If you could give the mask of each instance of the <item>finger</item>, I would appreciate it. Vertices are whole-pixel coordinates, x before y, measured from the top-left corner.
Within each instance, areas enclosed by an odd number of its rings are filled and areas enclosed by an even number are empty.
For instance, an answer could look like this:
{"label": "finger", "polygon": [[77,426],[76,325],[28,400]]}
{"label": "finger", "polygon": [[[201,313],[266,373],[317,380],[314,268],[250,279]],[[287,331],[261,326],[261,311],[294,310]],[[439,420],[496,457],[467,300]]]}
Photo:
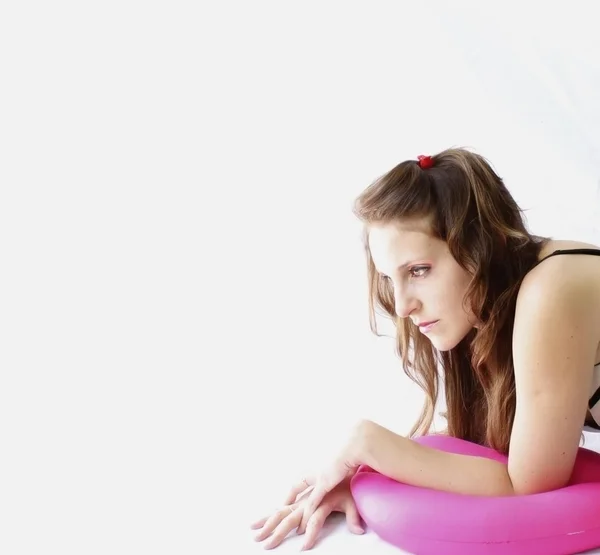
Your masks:
{"label": "finger", "polygon": [[255,541],[262,541],[271,534],[274,529],[278,526],[281,521],[294,512],[297,506],[289,506],[281,509],[276,512],[270,517],[266,521],[263,526],[261,530],[255,537]]}
{"label": "finger", "polygon": [[360,515],[353,501],[349,500],[349,502],[345,505],[344,510],[346,515],[346,519],[347,525],[349,529],[352,533],[359,534],[363,534],[364,532]]}
{"label": "finger", "polygon": [[308,521],[306,528],[306,538],[302,547],[303,550],[311,549],[315,543],[319,532],[322,528],[326,519],[332,511],[328,505],[321,505],[314,513]]}
{"label": "finger", "polygon": [[311,486],[308,488],[296,497],[296,501],[294,502],[298,503],[302,500],[306,498],[307,498],[314,488],[314,486]]}
{"label": "finger", "polygon": [[299,528],[301,534],[305,530],[308,522],[314,513],[324,497],[328,492],[328,490],[322,486],[320,482],[315,485],[313,490],[303,504],[303,517]]}
{"label": "finger", "polygon": [[279,545],[293,529],[297,527],[301,519],[302,511],[297,508],[296,507],[288,516],[284,518],[274,531],[271,537],[265,545],[265,549],[270,549]]}
{"label": "finger", "polygon": [[288,505],[293,504],[297,500],[297,496],[308,488],[312,485],[309,477],[305,477],[291,489],[284,501],[284,505]]}
{"label": "finger", "polygon": [[252,523],[250,527],[252,529],[257,529],[262,527],[266,522],[268,518],[269,517],[265,517]]}
{"label": "finger", "polygon": [[288,493],[286,497],[283,502],[283,504],[287,505],[295,502],[297,498],[298,495],[306,489],[306,485],[304,484],[299,484],[295,486],[288,492]]}
{"label": "finger", "polygon": [[[296,532],[299,536],[305,533],[306,524],[307,518],[306,521],[302,518],[301,522],[298,527]],[[305,493],[297,499],[299,504],[305,496],[306,497],[308,493]],[[299,506],[304,506],[303,504]]]}

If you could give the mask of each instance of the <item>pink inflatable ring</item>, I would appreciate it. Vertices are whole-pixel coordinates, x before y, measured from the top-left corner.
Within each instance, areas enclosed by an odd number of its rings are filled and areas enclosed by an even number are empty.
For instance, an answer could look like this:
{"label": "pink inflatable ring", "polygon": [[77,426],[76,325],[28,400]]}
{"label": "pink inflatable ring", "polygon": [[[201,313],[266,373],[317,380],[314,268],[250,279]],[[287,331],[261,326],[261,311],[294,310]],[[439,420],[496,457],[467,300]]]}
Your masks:
{"label": "pink inflatable ring", "polygon": [[[529,555],[533,554],[554,555],[569,555],[600,547],[600,454],[584,448],[579,448],[571,480],[564,488],[539,494],[497,497],[464,495],[417,487],[398,482],[362,466],[351,481],[351,490],[359,512],[368,526],[385,541],[411,553],[422,555],[434,554],[459,555],[491,554]],[[414,439],[419,443],[448,452],[484,457],[507,463],[507,457],[492,449],[444,435],[430,435]]]}

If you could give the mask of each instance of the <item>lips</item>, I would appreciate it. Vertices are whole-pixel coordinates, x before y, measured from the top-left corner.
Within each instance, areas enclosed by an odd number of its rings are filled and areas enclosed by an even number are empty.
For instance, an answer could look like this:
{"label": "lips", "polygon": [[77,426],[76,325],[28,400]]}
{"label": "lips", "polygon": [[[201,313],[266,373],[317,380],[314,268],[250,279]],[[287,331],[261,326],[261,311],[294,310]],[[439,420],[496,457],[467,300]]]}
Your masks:
{"label": "lips", "polygon": [[433,328],[438,321],[432,321],[430,322],[426,322],[419,324],[419,328],[422,333],[426,333]]}

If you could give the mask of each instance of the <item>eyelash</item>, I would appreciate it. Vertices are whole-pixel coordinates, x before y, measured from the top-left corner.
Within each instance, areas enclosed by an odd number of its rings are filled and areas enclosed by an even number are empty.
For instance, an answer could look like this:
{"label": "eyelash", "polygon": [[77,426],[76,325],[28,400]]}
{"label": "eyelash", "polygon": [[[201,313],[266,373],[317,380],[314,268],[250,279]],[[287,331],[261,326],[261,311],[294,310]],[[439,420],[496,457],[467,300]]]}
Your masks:
{"label": "eyelash", "polygon": [[[424,278],[428,273],[430,269],[430,267],[426,266],[416,266],[409,269],[409,274],[410,274],[412,278],[417,279]],[[391,281],[389,276],[382,275],[381,277],[387,282]],[[414,275],[415,270],[416,271],[425,271],[420,275]]]}

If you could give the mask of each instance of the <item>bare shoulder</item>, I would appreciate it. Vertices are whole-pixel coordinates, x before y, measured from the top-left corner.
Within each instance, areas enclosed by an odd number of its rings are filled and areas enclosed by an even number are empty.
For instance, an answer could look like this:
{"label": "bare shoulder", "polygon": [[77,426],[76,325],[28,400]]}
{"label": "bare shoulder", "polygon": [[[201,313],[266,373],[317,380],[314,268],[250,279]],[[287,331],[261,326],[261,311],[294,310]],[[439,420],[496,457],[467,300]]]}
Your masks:
{"label": "bare shoulder", "polygon": [[600,360],[600,245],[576,241],[562,240],[551,240],[543,247],[539,260],[544,259],[557,250],[586,249],[598,249],[599,255],[581,254],[562,254],[550,257],[531,270],[524,280],[518,294],[515,318],[515,323],[519,329],[523,330],[523,325],[548,325],[540,319],[551,319],[554,329],[563,328],[563,333],[572,332],[573,328],[568,329],[574,322],[578,323],[577,328],[584,325],[590,326],[594,329],[595,361]]}
{"label": "bare shoulder", "polygon": [[[524,279],[519,295],[528,295],[541,290],[548,293],[547,289],[560,289],[568,284],[578,289],[581,294],[588,295],[588,302],[600,302],[600,245],[572,240],[550,240],[544,247],[540,253],[539,259],[541,263],[532,270]],[[592,249],[598,251],[598,255],[588,254],[560,254],[543,260],[557,250],[572,250],[575,249]],[[600,313],[600,304],[598,308]]]}

